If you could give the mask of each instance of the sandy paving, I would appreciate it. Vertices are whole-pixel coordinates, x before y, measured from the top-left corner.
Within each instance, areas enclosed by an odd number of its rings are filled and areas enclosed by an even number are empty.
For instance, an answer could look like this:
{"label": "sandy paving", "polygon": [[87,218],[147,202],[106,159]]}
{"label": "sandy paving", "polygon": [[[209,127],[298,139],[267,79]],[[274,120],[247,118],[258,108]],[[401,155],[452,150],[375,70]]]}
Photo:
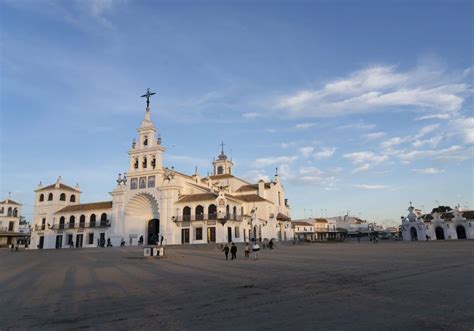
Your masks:
{"label": "sandy paving", "polygon": [[387,329],[396,330],[472,330],[474,326],[474,241],[446,241],[442,242],[382,242],[377,245],[366,243],[308,244],[293,246],[277,246],[274,251],[263,250],[258,261],[244,260],[241,247],[236,261],[224,261],[222,252],[215,247],[168,248],[167,257],[159,260],[142,258],[139,248],[82,249],[12,252],[0,249],[0,329],[91,329],[230,330],[234,329],[373,330]]}

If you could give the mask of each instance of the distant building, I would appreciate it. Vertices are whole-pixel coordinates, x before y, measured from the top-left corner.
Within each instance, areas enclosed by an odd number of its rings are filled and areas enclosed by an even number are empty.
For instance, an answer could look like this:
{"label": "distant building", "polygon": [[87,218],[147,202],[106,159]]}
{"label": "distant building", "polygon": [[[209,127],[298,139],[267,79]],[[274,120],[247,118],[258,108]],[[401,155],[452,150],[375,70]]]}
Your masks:
{"label": "distant building", "polygon": [[308,219],[298,220],[292,221],[292,226],[294,230],[294,237],[302,240],[313,241],[320,241],[335,240],[342,239],[343,235],[342,231],[337,229],[337,223],[323,218],[310,218]]}
{"label": "distant building", "polygon": [[454,210],[440,211],[435,210],[431,213],[423,214],[414,208],[411,204],[408,209],[409,214],[402,219],[401,229],[403,240],[424,240],[428,239],[433,240],[471,239],[474,239],[474,210],[463,210],[458,206]]}
{"label": "distant building", "polygon": [[0,247],[4,247],[8,246],[12,244],[17,244],[18,239],[25,236],[25,235],[20,232],[21,208],[22,205],[10,199],[5,200],[0,202]]}
{"label": "distant building", "polygon": [[314,241],[315,239],[315,234],[314,223],[310,223],[305,221],[299,220],[295,220],[297,221],[292,221],[292,228],[294,233],[293,235],[297,240],[306,241]]}
{"label": "distant building", "polygon": [[336,228],[340,231],[343,229],[347,231],[347,235],[351,237],[356,237],[354,236],[362,235],[366,236],[372,231],[374,231],[373,227],[369,227],[369,223],[366,221],[356,217],[347,215],[342,216],[338,216],[332,217],[327,218],[328,221],[336,224]]}

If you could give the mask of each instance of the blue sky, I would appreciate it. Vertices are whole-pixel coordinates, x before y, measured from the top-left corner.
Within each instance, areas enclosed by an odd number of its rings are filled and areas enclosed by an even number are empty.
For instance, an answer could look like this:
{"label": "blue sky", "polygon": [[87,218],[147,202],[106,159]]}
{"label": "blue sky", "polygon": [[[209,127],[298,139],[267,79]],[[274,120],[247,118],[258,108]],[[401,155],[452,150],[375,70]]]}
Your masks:
{"label": "blue sky", "polygon": [[158,94],[152,99],[152,118],[161,133],[166,149],[164,164],[192,173],[196,164],[203,175],[211,168],[212,159],[219,151],[219,142],[225,140],[227,153],[233,156],[236,174],[253,181],[274,176],[275,167],[279,168],[292,209],[293,217],[339,215],[344,212],[386,224],[397,224],[410,202],[429,211],[438,203],[473,207],[473,146],[474,140],[473,95],[473,1],[259,1],[136,1],[116,0],[62,1],[4,0],[0,3],[1,19],[1,148],[0,195],[22,201],[27,219],[32,215],[33,192],[39,182],[50,184],[61,174],[66,184],[81,184],[83,202],[110,199],[117,173],[127,171],[129,147],[143,116],[145,100],[138,98],[149,87]]}

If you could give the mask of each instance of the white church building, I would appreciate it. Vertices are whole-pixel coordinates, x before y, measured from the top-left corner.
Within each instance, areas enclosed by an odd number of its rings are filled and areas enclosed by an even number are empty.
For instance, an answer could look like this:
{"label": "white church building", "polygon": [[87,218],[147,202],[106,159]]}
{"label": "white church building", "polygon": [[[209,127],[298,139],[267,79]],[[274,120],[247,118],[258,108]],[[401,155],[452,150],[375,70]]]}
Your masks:
{"label": "white church building", "polygon": [[420,209],[415,209],[410,202],[408,210],[409,214],[405,217],[402,217],[401,229],[403,240],[417,241],[418,240],[443,240],[466,239],[474,239],[474,210],[463,210],[458,206],[452,210],[443,212],[435,212],[423,214]]}
{"label": "white church building", "polygon": [[213,174],[202,177],[196,170],[194,174],[188,175],[162,165],[165,151],[161,143],[161,138],[150,118],[149,96],[153,95],[147,91],[147,105],[143,121],[137,131],[139,136],[134,141],[128,154],[130,159],[128,172],[117,179],[117,184],[111,194],[111,201],[88,203],[81,204],[81,192],[78,186],[73,187],[62,183],[60,176],[55,184],[44,186],[40,185],[36,190],[33,219],[34,223],[30,248],[94,247],[108,241],[115,247],[123,242],[127,245],[150,244],[163,240],[163,244],[191,244],[237,242],[245,242],[253,239],[260,240],[268,239],[283,240],[292,240],[292,233],[289,204],[285,196],[285,191],[278,174],[269,182],[250,183],[234,175],[233,161],[225,155],[223,147],[217,158],[213,162]]}

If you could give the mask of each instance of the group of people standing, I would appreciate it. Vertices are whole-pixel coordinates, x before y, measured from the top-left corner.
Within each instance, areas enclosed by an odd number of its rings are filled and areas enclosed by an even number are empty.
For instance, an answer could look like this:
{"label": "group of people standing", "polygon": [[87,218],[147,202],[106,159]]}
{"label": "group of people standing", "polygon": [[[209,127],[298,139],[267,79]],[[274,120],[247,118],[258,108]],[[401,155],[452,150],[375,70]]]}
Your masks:
{"label": "group of people standing", "polygon": [[[253,242],[250,249],[250,244],[246,241],[244,247],[245,259],[249,259],[250,257],[250,250],[251,248],[254,258],[254,260],[258,260],[260,248],[260,246],[257,241],[253,241]],[[228,243],[223,247],[223,251],[225,255],[225,259],[228,260],[229,251],[231,254],[231,260],[237,259],[237,246],[232,242],[229,247]],[[268,246],[271,251],[273,248],[273,239],[271,239],[268,243],[264,244],[263,247],[264,247]]]}

